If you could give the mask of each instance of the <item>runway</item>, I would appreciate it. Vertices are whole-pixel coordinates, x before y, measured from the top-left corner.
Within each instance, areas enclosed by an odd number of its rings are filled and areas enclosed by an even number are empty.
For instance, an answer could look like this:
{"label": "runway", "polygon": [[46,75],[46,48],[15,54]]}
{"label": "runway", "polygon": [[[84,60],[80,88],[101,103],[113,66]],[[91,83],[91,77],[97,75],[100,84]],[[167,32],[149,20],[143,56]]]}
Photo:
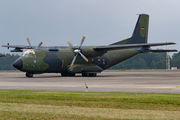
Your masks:
{"label": "runway", "polygon": [[35,77],[31,78],[27,78],[25,77],[25,73],[19,72],[0,72],[0,89],[24,90],[37,90],[58,91],[84,91],[86,90],[85,83],[86,83],[88,87],[88,91],[93,92],[123,92],[144,93],[174,93],[179,94],[180,92],[180,72],[174,72],[103,72],[99,74],[97,74],[97,77],[82,77],[81,74],[78,74],[74,77],[63,77],[62,78],[60,74],[53,73],[49,74],[38,74],[33,76]]}

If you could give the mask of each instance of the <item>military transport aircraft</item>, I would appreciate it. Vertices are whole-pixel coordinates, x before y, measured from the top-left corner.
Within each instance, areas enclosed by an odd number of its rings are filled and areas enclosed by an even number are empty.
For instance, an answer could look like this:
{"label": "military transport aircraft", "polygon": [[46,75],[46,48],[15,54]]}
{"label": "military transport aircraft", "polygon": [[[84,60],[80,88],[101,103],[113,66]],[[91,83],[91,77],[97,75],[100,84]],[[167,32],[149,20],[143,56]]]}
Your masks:
{"label": "military transport aircraft", "polygon": [[148,37],[148,33],[149,15],[145,14],[140,14],[135,27],[132,37],[106,46],[82,46],[85,39],[84,35],[81,41],[80,46],[74,46],[68,41],[70,47],[66,46],[47,46],[49,47],[42,46],[42,41],[37,47],[33,45],[32,47],[28,37],[27,40],[30,46],[12,45],[4,45],[1,47],[16,48],[10,52],[22,52],[22,49],[30,49],[23,53],[21,57],[16,60],[13,64],[14,67],[21,71],[26,72],[26,77],[33,77],[33,74],[50,73],[61,73],[62,76],[75,76],[76,73],[80,73],[84,76],[96,76],[96,74],[101,72],[106,69],[116,64],[136,55],[140,53],[153,52],[175,52],[178,50],[159,50],[161,49],[154,50],[149,47],[156,46],[171,45],[176,43],[171,42],[161,43],[147,43]]}

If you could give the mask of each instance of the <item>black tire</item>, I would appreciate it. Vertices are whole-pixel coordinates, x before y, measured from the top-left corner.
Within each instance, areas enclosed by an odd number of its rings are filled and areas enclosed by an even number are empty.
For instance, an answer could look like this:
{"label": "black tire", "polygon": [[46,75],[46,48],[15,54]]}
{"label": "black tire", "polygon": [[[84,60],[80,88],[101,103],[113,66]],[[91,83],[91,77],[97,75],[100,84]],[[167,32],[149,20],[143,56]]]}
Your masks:
{"label": "black tire", "polygon": [[82,76],[86,77],[87,76],[91,76],[95,77],[97,74],[98,73],[84,73],[83,71]]}
{"label": "black tire", "polygon": [[60,74],[62,75],[61,76],[65,77],[72,76],[70,77],[75,76],[75,73],[71,73],[65,72]]}
{"label": "black tire", "polygon": [[71,77],[75,76],[75,73],[68,73],[68,76],[72,76]]}
{"label": "black tire", "polygon": [[61,76],[66,77],[69,75],[66,73],[61,73]]}
{"label": "black tire", "polygon": [[82,75],[83,77],[88,76],[88,74],[83,72]]}
{"label": "black tire", "polygon": [[98,73],[92,73],[88,75],[91,76],[95,77],[97,74]]}
{"label": "black tire", "polygon": [[33,77],[33,73],[26,72],[26,77],[30,77],[28,78]]}

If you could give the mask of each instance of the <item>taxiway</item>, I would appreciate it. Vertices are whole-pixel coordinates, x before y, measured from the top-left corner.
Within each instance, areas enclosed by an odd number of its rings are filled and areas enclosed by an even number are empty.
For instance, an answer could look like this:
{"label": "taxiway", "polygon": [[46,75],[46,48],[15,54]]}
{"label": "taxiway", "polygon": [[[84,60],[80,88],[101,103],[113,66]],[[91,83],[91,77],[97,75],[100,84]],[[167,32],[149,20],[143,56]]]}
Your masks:
{"label": "taxiway", "polygon": [[79,74],[78,76],[78,74],[74,77],[63,77],[62,78],[60,74],[51,73],[53,74],[40,74],[36,75],[35,74],[33,78],[27,78],[25,77],[25,73],[19,72],[0,72],[0,89],[24,90],[38,90],[65,91],[84,91],[86,90],[85,83],[86,83],[88,87],[88,91],[93,92],[125,92],[146,93],[180,93],[180,72],[103,72],[99,74],[97,74],[97,77],[83,77]]}

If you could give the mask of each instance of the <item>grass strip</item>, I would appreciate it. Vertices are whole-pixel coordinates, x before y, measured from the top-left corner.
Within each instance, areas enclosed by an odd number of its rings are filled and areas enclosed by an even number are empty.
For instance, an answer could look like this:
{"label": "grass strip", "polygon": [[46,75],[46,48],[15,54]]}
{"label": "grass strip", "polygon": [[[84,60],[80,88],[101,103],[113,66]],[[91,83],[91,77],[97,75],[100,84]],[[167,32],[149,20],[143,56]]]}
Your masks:
{"label": "grass strip", "polygon": [[[38,114],[35,116],[39,118],[43,116],[44,114],[47,118],[51,117],[51,119],[60,118],[67,119],[65,118],[69,119],[68,115],[69,116],[78,118],[78,115],[80,118],[93,119],[97,118],[106,119],[151,119],[180,119],[180,111],[163,111],[151,110],[147,110],[127,109],[123,109],[103,108],[94,108],[84,107],[62,106],[42,105],[27,104],[13,103],[0,103],[0,112],[13,113],[20,114],[24,114],[23,116],[21,115],[21,118],[25,117],[25,115],[26,113],[31,114]],[[53,115],[55,116],[52,118],[52,114]]]}
{"label": "grass strip", "polygon": [[59,118],[68,119],[128,119],[180,119],[180,94],[165,94],[143,93],[118,93],[96,92],[77,92],[55,91],[37,91],[15,90],[0,90],[0,119],[12,118],[14,119],[19,118],[26,119],[26,118],[30,119],[34,119],[33,116],[35,116],[39,119],[55,119]]}

